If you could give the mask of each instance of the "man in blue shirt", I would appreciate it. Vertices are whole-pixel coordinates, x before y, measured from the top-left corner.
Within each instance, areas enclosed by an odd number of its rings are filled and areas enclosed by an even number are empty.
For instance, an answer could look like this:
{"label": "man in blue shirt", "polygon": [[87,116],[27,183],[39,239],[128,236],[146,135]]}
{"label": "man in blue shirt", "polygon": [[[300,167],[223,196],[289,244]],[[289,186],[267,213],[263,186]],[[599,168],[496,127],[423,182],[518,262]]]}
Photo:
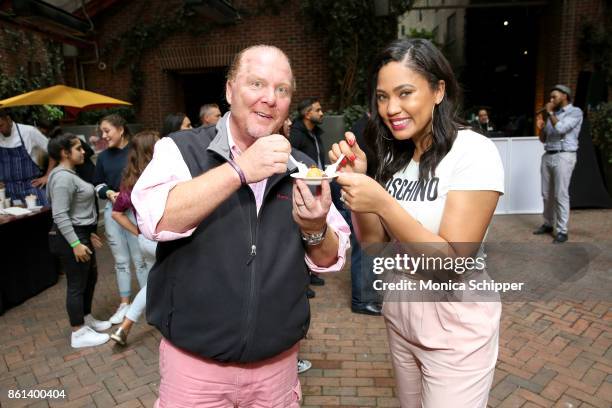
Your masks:
{"label": "man in blue shirt", "polygon": [[550,100],[545,106],[546,121],[541,114],[536,119],[536,125],[540,132],[540,140],[545,146],[545,153],[542,158],[541,169],[541,183],[544,206],[543,218],[544,222],[533,234],[540,234],[553,233],[554,238],[553,243],[562,243],[568,240],[568,231],[567,227],[570,210],[569,187],[572,173],[576,163],[576,152],[578,148],[578,138],[583,119],[583,113],[580,108],[571,105],[571,89],[567,86],[559,84],[552,88],[550,95]]}

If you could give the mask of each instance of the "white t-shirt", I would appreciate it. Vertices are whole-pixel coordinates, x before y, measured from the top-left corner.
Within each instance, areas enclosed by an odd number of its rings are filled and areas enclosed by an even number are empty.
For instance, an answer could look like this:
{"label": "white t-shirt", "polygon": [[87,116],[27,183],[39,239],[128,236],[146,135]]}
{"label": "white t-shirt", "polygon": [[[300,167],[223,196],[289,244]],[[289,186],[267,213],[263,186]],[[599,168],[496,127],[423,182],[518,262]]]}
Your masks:
{"label": "white t-shirt", "polygon": [[451,149],[438,165],[434,176],[425,182],[419,184],[419,162],[411,161],[406,168],[396,173],[386,185],[386,189],[400,204],[406,211],[432,233],[438,234],[444,210],[448,192],[454,190],[490,190],[504,193],[504,170],[499,153],[493,142],[484,136],[470,130],[460,130]]}
{"label": "white t-shirt", "polygon": [[36,128],[32,126],[13,122],[11,133],[10,137],[6,137],[0,133],[0,147],[5,148],[14,148],[22,145],[17,128],[18,125],[26,150],[36,164],[41,150],[45,152],[47,151],[48,139]]}

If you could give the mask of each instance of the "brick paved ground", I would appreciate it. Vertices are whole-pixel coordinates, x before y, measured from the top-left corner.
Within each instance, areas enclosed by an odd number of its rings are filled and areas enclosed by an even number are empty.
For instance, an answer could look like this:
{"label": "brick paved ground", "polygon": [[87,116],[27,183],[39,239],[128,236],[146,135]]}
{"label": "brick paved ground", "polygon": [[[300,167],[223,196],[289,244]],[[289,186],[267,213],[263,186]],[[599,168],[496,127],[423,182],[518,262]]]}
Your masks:
{"label": "brick paved ground", "polygon": [[[69,348],[69,328],[64,306],[65,281],[63,277],[58,284],[0,317],[0,407],[55,407],[151,407],[155,399],[159,380],[157,347],[160,339],[155,330],[142,323],[135,326],[127,349],[118,348],[109,343],[97,348],[78,351]],[[593,407],[608,408],[612,406],[612,302],[504,303],[499,359],[490,401],[491,407]],[[326,286],[316,289],[317,296],[312,303],[312,322],[309,338],[302,343],[301,356],[312,360],[314,368],[301,377],[304,395],[304,407],[358,407],[363,406],[398,407],[382,318],[351,314],[349,310],[350,283],[346,272],[327,277]],[[571,241],[611,241],[612,211],[574,211],[572,215]],[[529,233],[539,222],[538,216],[502,216],[495,218],[488,241],[509,242],[545,242],[549,238],[535,237]],[[116,288],[109,251],[104,249],[99,255],[100,277],[95,299],[94,312],[99,317],[109,317],[116,302]],[[10,390],[64,389],[68,397],[63,400],[9,400],[6,393]]]}

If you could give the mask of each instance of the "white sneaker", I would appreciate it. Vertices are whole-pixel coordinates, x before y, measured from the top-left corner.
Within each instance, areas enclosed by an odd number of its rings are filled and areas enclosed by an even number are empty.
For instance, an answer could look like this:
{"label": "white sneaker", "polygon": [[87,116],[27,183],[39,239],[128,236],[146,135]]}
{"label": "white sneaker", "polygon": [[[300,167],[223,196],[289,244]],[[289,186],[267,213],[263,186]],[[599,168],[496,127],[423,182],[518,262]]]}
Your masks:
{"label": "white sneaker", "polygon": [[106,343],[110,338],[108,334],[102,333],[98,333],[88,326],[82,326],[79,330],[72,332],[71,339],[71,346],[74,348],[78,348],[96,346]]}
{"label": "white sneaker", "polygon": [[125,303],[121,303],[118,309],[117,310],[109,320],[110,323],[114,324],[118,324],[122,323],[129,308],[129,304]]}
{"label": "white sneaker", "polygon": [[88,326],[96,331],[103,331],[108,329],[112,326],[110,322],[108,321],[101,321],[96,319],[90,314],[88,314],[88,315],[84,317],[84,323]]}
{"label": "white sneaker", "polygon": [[312,366],[312,363],[308,360],[302,359],[298,359],[297,364],[298,375],[304,372],[309,370]]}

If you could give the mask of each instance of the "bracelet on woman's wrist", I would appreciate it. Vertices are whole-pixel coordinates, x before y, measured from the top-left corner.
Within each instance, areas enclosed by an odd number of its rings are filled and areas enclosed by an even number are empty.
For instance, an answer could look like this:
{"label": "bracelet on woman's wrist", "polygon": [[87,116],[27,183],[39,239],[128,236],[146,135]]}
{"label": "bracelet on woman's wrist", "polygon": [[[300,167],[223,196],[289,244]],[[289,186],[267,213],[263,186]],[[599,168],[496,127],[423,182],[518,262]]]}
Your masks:
{"label": "bracelet on woman's wrist", "polygon": [[72,243],[70,243],[71,248],[73,248],[73,249],[82,243],[78,239]]}

